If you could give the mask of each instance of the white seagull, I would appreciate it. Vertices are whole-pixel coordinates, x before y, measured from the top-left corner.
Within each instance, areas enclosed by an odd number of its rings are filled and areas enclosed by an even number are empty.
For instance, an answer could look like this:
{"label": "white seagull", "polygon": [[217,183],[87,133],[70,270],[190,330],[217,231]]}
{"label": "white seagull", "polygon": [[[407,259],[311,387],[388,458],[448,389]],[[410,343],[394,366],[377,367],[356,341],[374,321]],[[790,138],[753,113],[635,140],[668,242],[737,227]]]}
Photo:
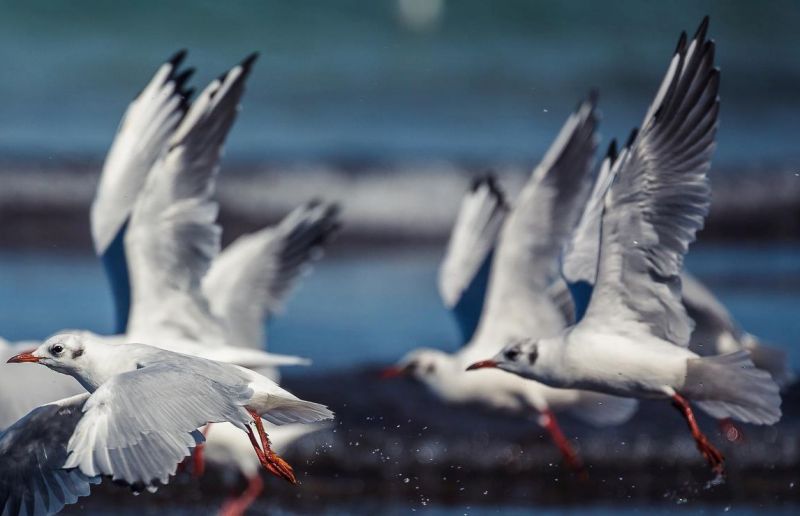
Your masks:
{"label": "white seagull", "polygon": [[[446,403],[475,402],[496,410],[539,414],[539,424],[547,430],[571,467],[583,472],[579,458],[559,429],[554,413],[564,410],[594,425],[618,424],[628,419],[636,407],[636,401],[573,389],[558,389],[489,370],[466,374],[465,367],[477,359],[497,352],[503,345],[532,333],[543,337],[556,334],[572,322],[570,309],[565,313],[563,299],[569,307],[569,293],[558,275],[558,258],[588,191],[589,173],[596,145],[594,99],[582,102],[569,118],[527,183],[510,213],[498,189],[490,180],[478,182],[464,200],[443,263],[439,280],[440,290],[447,306],[466,307],[467,317],[459,317],[459,321],[467,321],[474,310],[471,288],[480,291],[480,270],[484,268],[488,254],[494,253],[488,280],[488,290],[477,329],[466,346],[453,355],[434,349],[416,349],[384,373],[389,376],[404,374],[420,380]],[[470,333],[469,325],[461,325],[465,335]],[[498,246],[492,251],[496,238]]]}
{"label": "white seagull", "polygon": [[708,21],[706,17],[691,42],[682,34],[666,75],[638,133],[616,161],[617,176],[606,197],[602,221],[596,284],[585,315],[576,325],[558,335],[547,338],[534,337],[504,348],[491,359],[472,364],[471,368],[496,367],[555,387],[588,389],[631,398],[670,399],[685,418],[701,453],[718,475],[724,474],[724,458],[697,426],[689,400],[717,419],[730,418],[754,424],[773,424],[781,418],[779,389],[768,373],[755,368],[746,351],[704,358],[688,349],[692,325],[681,302],[680,275],[684,255],[708,212],[711,197],[707,177],[717,129],[719,72],[714,66],[714,43],[706,39]]}
{"label": "white seagull", "polygon": [[229,422],[247,434],[260,463],[266,470],[292,483],[297,483],[292,468],[272,450],[261,418],[277,425],[292,423],[311,423],[333,418],[333,413],[323,405],[299,399],[264,376],[240,367],[167,351],[142,344],[111,345],[76,334],[65,333],[53,336],[33,352],[20,354],[10,359],[10,363],[38,363],[56,371],[73,377],[89,392],[37,408],[0,435],[0,514],[41,514],[54,512],[88,493],[90,485],[104,476],[131,486],[137,491],[167,483],[179,464],[203,438],[198,428],[210,422]]}

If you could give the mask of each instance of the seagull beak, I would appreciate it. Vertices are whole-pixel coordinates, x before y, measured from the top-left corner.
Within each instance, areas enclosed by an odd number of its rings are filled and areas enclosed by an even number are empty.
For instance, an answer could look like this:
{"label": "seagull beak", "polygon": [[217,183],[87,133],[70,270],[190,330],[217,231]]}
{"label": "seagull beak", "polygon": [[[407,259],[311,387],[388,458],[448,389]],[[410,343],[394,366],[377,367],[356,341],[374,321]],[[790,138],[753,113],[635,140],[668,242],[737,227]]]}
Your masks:
{"label": "seagull beak", "polygon": [[33,356],[33,350],[28,352],[24,352],[14,356],[7,360],[7,363],[36,363],[40,362],[40,357]]}
{"label": "seagull beak", "polygon": [[395,366],[391,366],[384,369],[380,372],[380,378],[385,380],[386,379],[390,379],[405,376],[405,371],[401,368]]}
{"label": "seagull beak", "polygon": [[469,366],[466,370],[468,371],[480,369],[485,368],[494,368],[498,367],[498,363],[493,360],[484,360],[482,361],[476,362]]}

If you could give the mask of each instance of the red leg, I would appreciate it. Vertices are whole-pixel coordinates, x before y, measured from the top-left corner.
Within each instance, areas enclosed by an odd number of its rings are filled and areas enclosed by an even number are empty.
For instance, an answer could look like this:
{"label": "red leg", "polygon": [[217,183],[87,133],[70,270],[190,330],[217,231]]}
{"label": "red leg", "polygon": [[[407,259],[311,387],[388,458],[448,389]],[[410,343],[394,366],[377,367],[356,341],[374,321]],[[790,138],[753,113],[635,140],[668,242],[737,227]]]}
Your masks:
{"label": "red leg", "polygon": [[677,392],[673,397],[673,404],[681,413],[686,420],[690,430],[700,452],[705,458],[715,473],[722,476],[725,474],[724,465],[724,455],[712,445],[708,439],[700,430],[688,401]]}
{"label": "red leg", "polygon": [[[269,440],[264,428],[260,415],[251,409],[247,409],[253,419],[261,441],[261,453],[257,452],[263,466],[269,471],[293,484],[297,483],[293,470],[289,464],[271,450]],[[255,438],[251,436],[251,442],[256,448]]]}
{"label": "red leg", "polygon": [[238,497],[226,501],[220,511],[220,516],[243,516],[245,512],[256,500],[263,490],[263,482],[258,474],[248,479],[248,485],[244,492]]}
{"label": "red leg", "polygon": [[720,430],[725,438],[730,442],[734,442],[741,443],[745,441],[745,436],[742,430],[729,418],[725,418],[718,421]]}
{"label": "red leg", "polygon": [[548,431],[554,443],[560,451],[568,467],[577,473],[582,479],[587,479],[588,475],[580,458],[571,445],[569,441],[565,436],[558,425],[555,415],[551,410],[546,410],[541,413],[539,420],[540,425]]}
{"label": "red leg", "polygon": [[[204,451],[205,443],[201,443],[196,446],[192,459],[193,459],[192,477],[198,478],[203,475],[205,470]],[[200,432],[205,436],[207,436],[211,425],[207,424]]]}

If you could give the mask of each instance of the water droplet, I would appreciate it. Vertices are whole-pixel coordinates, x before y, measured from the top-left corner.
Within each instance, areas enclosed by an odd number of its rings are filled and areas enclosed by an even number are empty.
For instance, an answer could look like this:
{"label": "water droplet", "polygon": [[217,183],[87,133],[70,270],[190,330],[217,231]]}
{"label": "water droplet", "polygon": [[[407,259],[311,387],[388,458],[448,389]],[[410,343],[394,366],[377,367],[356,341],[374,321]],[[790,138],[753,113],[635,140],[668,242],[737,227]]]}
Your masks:
{"label": "water droplet", "polygon": [[410,482],[410,478],[406,477],[407,478],[404,478],[403,482],[407,484]]}

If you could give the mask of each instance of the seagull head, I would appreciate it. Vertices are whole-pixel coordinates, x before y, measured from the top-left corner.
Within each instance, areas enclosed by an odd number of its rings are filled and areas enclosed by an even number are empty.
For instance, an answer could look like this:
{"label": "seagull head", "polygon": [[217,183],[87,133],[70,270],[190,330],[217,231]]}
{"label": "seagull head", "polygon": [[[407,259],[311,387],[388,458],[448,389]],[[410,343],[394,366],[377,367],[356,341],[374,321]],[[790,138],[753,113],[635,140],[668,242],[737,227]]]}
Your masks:
{"label": "seagull head", "polygon": [[410,352],[394,365],[384,369],[380,377],[384,378],[407,377],[426,383],[430,381],[443,371],[451,361],[450,356],[446,353],[440,350],[429,348],[420,348]]}
{"label": "seagull head", "polygon": [[67,332],[54,335],[48,339],[36,349],[21,353],[9,359],[7,363],[39,363],[59,372],[70,374],[80,370],[83,364],[86,347],[85,340],[80,332]]}
{"label": "seagull head", "polygon": [[537,362],[539,355],[539,341],[532,339],[511,339],[500,352],[490,359],[478,361],[467,367],[467,371],[471,371],[486,368],[495,368],[518,374],[524,376],[529,377]]}

